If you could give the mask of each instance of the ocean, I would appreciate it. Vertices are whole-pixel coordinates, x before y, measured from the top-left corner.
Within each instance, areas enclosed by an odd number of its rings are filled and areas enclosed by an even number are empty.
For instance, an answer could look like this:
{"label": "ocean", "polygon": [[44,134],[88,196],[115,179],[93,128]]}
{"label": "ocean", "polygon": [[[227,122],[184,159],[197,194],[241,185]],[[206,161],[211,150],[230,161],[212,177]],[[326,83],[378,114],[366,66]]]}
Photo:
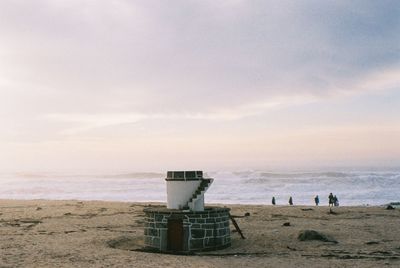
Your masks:
{"label": "ocean", "polygon": [[[205,198],[206,203],[239,204],[271,204],[271,200],[274,195],[278,205],[287,205],[289,197],[293,197],[294,205],[314,205],[314,195],[319,195],[321,205],[328,205],[328,196],[330,192],[337,196],[341,206],[368,205],[381,205],[400,201],[400,171],[387,171],[315,172],[280,172],[246,171],[237,172],[223,171],[216,172],[206,172],[207,177],[214,177],[214,182],[206,193]],[[0,178],[0,199],[36,199],[67,200],[72,199],[87,200],[121,201],[144,202],[166,202],[166,183],[164,179],[166,174],[158,173],[134,173],[110,175],[98,174],[44,173],[1,173]]]}

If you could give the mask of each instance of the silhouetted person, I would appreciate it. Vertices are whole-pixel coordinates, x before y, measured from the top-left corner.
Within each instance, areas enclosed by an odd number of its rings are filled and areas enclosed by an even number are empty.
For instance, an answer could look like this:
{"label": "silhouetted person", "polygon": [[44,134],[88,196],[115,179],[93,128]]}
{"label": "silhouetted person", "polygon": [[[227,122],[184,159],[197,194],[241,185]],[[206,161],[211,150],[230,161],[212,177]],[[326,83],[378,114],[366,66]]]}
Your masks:
{"label": "silhouetted person", "polygon": [[333,206],[334,204],[334,198],[332,193],[330,193],[328,197],[329,201],[329,206]]}
{"label": "silhouetted person", "polygon": [[293,205],[293,200],[291,196],[290,195],[289,201],[289,205]]}
{"label": "silhouetted person", "polygon": [[316,206],[320,205],[319,204],[319,197],[317,194],[314,199]]}
{"label": "silhouetted person", "polygon": [[276,202],[275,197],[272,197],[272,205],[276,205]]}
{"label": "silhouetted person", "polygon": [[333,197],[333,202],[334,206],[339,206],[339,201],[336,195]]}

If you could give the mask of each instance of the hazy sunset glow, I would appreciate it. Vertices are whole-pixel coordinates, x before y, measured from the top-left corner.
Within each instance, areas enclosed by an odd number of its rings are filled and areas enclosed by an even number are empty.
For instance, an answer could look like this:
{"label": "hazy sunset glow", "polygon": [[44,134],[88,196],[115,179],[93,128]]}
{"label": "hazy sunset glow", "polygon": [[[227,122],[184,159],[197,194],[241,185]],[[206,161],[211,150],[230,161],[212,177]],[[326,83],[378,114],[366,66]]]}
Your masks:
{"label": "hazy sunset glow", "polygon": [[11,1],[0,1],[0,171],[56,171],[60,170],[107,171],[186,169],[244,169],[338,167],[399,167],[400,161],[400,1],[97,1],[57,1],[53,0]]}

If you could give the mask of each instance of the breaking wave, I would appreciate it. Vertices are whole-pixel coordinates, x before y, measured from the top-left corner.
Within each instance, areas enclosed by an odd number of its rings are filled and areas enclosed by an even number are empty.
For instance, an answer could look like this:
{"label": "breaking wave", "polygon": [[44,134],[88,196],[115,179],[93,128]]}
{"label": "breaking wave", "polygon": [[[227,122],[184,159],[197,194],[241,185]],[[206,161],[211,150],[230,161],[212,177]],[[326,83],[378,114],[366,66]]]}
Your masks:
{"label": "breaking wave", "polygon": [[[270,204],[271,198],[275,197],[278,204],[286,205],[288,199],[292,195],[295,205],[313,205],[313,197],[319,194],[322,206],[327,204],[327,197],[330,192],[338,196],[341,205],[380,205],[399,201],[400,183],[400,172],[396,171],[380,172],[344,172],[340,171],[320,172],[282,172],[244,171],[238,172],[221,171],[217,172],[208,172],[207,175],[215,179],[213,184],[205,196],[207,202],[229,204],[235,203],[240,204]],[[134,172],[132,173],[110,174],[78,174],[56,173],[26,173],[0,174],[0,199],[64,199],[127,201],[148,202],[153,201],[166,202],[166,193],[165,174],[152,172]]]}

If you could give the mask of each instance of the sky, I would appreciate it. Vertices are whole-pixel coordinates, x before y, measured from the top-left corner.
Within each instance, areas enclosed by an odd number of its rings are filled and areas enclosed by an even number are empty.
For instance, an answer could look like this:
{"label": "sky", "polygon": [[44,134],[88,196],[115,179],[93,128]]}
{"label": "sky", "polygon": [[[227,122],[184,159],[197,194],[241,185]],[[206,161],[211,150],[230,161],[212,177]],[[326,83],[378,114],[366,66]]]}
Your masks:
{"label": "sky", "polygon": [[335,167],[400,167],[400,1],[266,1],[207,1],[158,1],[90,0],[84,1],[39,0],[33,1],[1,0],[0,9],[0,171],[82,171],[111,172],[185,170],[191,169],[210,170],[281,169]]}

